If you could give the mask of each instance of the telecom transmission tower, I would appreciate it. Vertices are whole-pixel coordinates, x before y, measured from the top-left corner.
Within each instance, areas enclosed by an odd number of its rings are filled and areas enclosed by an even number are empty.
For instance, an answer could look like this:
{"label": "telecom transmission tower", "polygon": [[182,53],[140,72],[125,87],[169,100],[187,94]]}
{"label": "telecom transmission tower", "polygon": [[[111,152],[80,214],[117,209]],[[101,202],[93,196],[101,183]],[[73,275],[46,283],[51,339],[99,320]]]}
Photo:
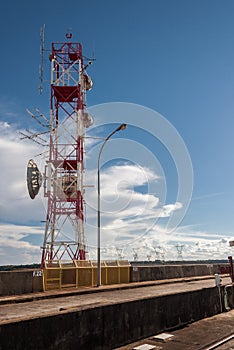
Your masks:
{"label": "telecom transmission tower", "polygon": [[[86,260],[86,253],[84,227],[84,186],[83,182],[84,164],[84,145],[85,129],[93,123],[92,117],[86,111],[86,104],[85,99],[86,91],[91,89],[93,84],[85,69],[93,62],[83,57],[82,44],[71,42],[72,34],[67,32],[66,37],[67,41],[62,43],[52,43],[51,52],[49,57],[51,64],[50,103],[49,134],[49,154],[46,160],[45,171],[43,175],[44,185],[44,195],[47,199],[47,211],[41,263],[43,268],[45,260],[53,261],[58,260]],[[28,167],[28,187],[30,195],[33,199],[39,190],[42,176],[34,162],[30,160]],[[35,140],[41,134],[35,134]],[[32,134],[27,138],[33,138]]]}

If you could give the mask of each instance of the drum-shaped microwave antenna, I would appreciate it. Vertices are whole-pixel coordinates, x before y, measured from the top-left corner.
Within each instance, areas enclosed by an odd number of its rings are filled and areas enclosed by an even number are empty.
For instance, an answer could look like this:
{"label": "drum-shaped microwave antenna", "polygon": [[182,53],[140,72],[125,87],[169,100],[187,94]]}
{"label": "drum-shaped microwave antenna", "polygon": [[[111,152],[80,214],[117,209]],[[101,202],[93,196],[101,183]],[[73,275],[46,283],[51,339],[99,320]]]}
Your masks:
{"label": "drum-shaped microwave antenna", "polygon": [[33,199],[34,199],[38,193],[42,183],[42,175],[39,170],[36,163],[31,159],[30,159],[27,166],[27,185],[29,194],[32,200]]}
{"label": "drum-shaped microwave antenna", "polygon": [[85,112],[84,111],[83,118],[83,123],[85,127],[86,128],[90,127],[93,123],[94,122],[93,118],[89,113]]}
{"label": "drum-shaped microwave antenna", "polygon": [[87,91],[91,90],[93,86],[93,82],[90,76],[89,76],[85,74],[83,74],[83,85],[85,90]]}

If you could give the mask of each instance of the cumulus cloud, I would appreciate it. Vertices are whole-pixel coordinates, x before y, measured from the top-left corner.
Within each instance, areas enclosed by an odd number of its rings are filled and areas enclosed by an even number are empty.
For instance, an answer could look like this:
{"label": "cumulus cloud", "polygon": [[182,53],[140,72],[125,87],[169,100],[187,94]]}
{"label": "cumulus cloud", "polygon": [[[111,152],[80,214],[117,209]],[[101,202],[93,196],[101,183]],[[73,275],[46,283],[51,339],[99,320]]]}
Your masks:
{"label": "cumulus cloud", "polygon": [[28,160],[41,150],[34,144],[20,141],[18,131],[14,124],[10,124],[6,121],[0,121],[0,162],[2,171],[1,175],[0,190],[1,194],[0,203],[0,244],[1,248],[0,255],[0,264],[19,264],[30,263],[39,261],[40,249],[39,245],[30,243],[29,237],[34,234],[41,236],[41,243],[43,239],[41,227],[32,226],[32,222],[38,222],[44,218],[44,209],[42,201],[39,196],[34,202],[28,197],[26,182],[26,169]]}
{"label": "cumulus cloud", "polygon": [[[215,259],[224,258],[232,253],[233,248],[229,246],[229,237],[222,237],[217,233],[212,233],[199,230],[195,227],[180,227],[169,234],[160,220],[166,220],[176,211],[182,210],[183,204],[179,202],[165,203],[165,198],[161,196],[162,178],[152,167],[124,162],[118,162],[104,167],[101,172],[101,193],[102,253],[102,259],[126,258],[132,261],[136,255],[138,260],[177,259],[178,253],[176,247],[177,242],[183,246],[183,259]],[[44,229],[37,223],[45,218],[45,205],[42,192],[33,202],[28,196],[26,184],[26,167],[28,160],[41,152],[41,148],[34,144],[20,141],[17,135],[17,128],[5,121],[0,123],[0,162],[2,171],[0,189],[1,193],[0,204],[0,219],[2,223],[0,227],[0,264],[15,264],[40,262],[40,247],[43,241]],[[91,169],[86,172],[86,183],[94,183],[94,188],[86,189],[86,225],[85,230],[90,258],[96,259],[96,231],[97,206],[96,169]],[[43,170],[40,160],[37,160],[39,167]]]}
{"label": "cumulus cloud", "polygon": [[175,202],[177,203],[165,205],[161,208],[163,209],[161,215],[159,216],[164,217],[169,217],[172,213],[174,211],[182,208],[182,203],[178,202]]}
{"label": "cumulus cloud", "polygon": [[[154,193],[149,193],[152,187],[156,193],[160,193],[161,179],[151,168],[123,162],[122,163],[104,168],[101,173],[101,216],[102,238],[102,247],[114,245],[118,247],[122,244],[130,243],[135,241],[146,233],[153,229],[160,218],[169,218],[172,213],[182,207],[181,203],[164,204],[164,199]],[[89,245],[96,245],[96,239],[92,232],[96,229],[97,207],[97,192],[95,188],[86,192],[87,214],[86,233]],[[95,178],[95,171],[92,170],[87,173],[87,183]],[[154,182],[154,186],[150,185]]]}
{"label": "cumulus cloud", "polygon": [[1,131],[0,140],[0,162],[2,171],[1,175],[0,190],[1,194],[0,203],[0,220],[4,222],[23,223],[42,220],[44,215],[44,210],[40,196],[32,203],[27,193],[26,178],[26,169],[28,161],[31,158],[41,150],[33,144],[24,142],[21,141],[18,136],[17,130],[6,122],[1,122],[0,127]]}
{"label": "cumulus cloud", "polygon": [[[120,255],[124,259],[143,261],[168,260],[182,260],[194,260],[223,259],[227,260],[228,256],[233,254],[233,247],[229,247],[229,237],[224,238],[221,242],[218,234],[207,232],[196,231],[195,228],[190,227],[189,232],[186,227],[180,227],[172,235],[167,232],[163,226],[157,224],[151,231],[144,235],[137,238],[129,243],[124,244],[123,241],[116,244],[111,244],[103,245],[101,251],[102,259],[118,259]],[[89,247],[90,256],[96,259],[96,251],[95,247]]]}
{"label": "cumulus cloud", "polygon": [[7,122],[5,122],[1,121],[0,124],[0,130],[1,134],[7,134],[7,132],[10,127],[9,123]]}
{"label": "cumulus cloud", "polygon": [[37,227],[24,225],[2,224],[0,226],[0,244],[1,248],[0,255],[0,262],[2,265],[11,264],[23,264],[39,262],[40,260],[40,249],[38,245],[30,243],[28,240],[29,236],[33,235],[37,236],[38,234],[43,240],[43,232],[41,227]]}

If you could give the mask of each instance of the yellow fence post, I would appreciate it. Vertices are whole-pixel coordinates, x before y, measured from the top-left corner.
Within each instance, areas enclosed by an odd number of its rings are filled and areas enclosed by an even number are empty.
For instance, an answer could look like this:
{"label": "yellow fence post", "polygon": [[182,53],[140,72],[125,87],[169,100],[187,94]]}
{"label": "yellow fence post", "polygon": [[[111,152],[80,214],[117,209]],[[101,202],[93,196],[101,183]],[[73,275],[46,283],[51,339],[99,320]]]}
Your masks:
{"label": "yellow fence post", "polygon": [[121,277],[120,273],[121,271],[120,270],[121,268],[118,260],[117,262],[118,276],[118,283],[121,283]]}
{"label": "yellow fence post", "polygon": [[92,262],[90,260],[91,270],[91,274],[92,278],[91,276],[92,282],[92,286],[94,286],[94,270]]}
{"label": "yellow fence post", "polygon": [[79,286],[78,277],[79,279],[79,271],[77,263],[77,260],[74,260],[76,271],[76,288],[80,287]]}
{"label": "yellow fence post", "polygon": [[105,284],[108,284],[108,267],[105,261]]}
{"label": "yellow fence post", "polygon": [[44,268],[43,273],[44,286],[44,290],[47,290],[47,272],[46,268]]}

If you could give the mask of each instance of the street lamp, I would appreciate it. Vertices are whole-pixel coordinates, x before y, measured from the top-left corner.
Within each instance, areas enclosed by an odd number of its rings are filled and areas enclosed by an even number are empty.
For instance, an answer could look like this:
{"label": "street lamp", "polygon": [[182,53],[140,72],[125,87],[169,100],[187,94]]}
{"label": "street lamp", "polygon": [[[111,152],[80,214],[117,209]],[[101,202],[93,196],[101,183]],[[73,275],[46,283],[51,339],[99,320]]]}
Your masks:
{"label": "street lamp", "polygon": [[106,138],[101,147],[100,150],[98,158],[98,215],[97,219],[98,223],[98,228],[97,247],[97,267],[98,271],[97,280],[97,286],[99,287],[101,284],[101,269],[100,250],[100,158],[104,147],[108,140],[117,132],[121,130],[125,130],[127,125],[126,124],[122,124],[116,129]]}

